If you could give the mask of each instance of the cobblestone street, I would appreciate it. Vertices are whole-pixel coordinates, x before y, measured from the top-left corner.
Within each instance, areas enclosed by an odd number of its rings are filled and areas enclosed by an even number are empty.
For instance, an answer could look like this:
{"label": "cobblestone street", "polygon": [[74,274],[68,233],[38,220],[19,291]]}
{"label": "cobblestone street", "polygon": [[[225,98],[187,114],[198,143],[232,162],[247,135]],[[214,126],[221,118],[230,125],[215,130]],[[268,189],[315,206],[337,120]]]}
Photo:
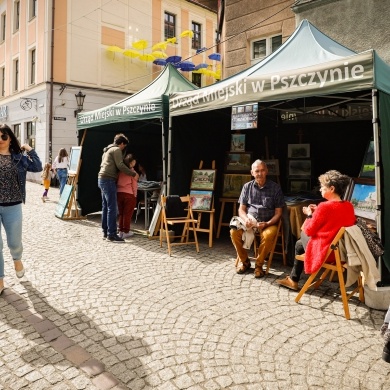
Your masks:
{"label": "cobblestone street", "polygon": [[345,320],[341,299],[333,292],[337,284],[327,282],[317,291],[303,297],[300,304],[293,302],[297,293],[280,287],[274,282],[291,268],[282,266],[279,258],[275,258],[269,276],[255,280],[253,274],[237,275],[234,268],[234,251],[225,228],[221,238],[215,240],[213,248],[209,248],[206,234],[200,234],[200,251],[197,255],[193,246],[174,247],[170,258],[165,247],[160,248],[158,241],[137,234],[124,244],[115,244],[102,240],[99,213],[82,220],[64,221],[53,216],[59,196],[58,188],[50,188],[49,201],[44,204],[41,199],[43,186],[27,182],[27,202],[23,208],[24,218],[23,233],[25,276],[19,281],[16,277],[5,242],[5,289],[0,299],[0,389],[132,389],[251,390],[266,389],[373,389],[390,389],[390,366],[381,359],[383,344],[379,331],[385,312],[370,309],[355,298],[350,301],[351,320]]}

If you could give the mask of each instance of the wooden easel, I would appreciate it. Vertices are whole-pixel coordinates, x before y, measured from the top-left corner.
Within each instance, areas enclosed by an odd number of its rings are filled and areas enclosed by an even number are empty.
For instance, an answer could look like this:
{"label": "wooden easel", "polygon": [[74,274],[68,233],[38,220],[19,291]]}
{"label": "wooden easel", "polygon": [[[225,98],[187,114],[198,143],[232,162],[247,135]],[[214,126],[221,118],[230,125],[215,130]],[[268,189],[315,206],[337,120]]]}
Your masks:
{"label": "wooden easel", "polygon": [[[214,195],[213,194],[211,205],[211,209],[209,210],[193,210],[193,213],[197,213],[197,223],[196,232],[204,232],[209,233],[209,247],[211,248],[213,244],[213,234],[215,231],[214,217],[215,217],[214,199]],[[209,224],[207,228],[201,228],[201,222],[203,213],[204,214],[208,214],[209,216]],[[201,160],[199,165],[199,169],[203,169],[203,160]],[[211,169],[215,169],[215,160],[213,160],[212,163]]]}
{"label": "wooden easel", "polygon": [[[78,180],[78,174],[74,175],[68,175],[68,177],[67,184],[72,186],[72,190],[67,206],[67,212],[63,215],[62,219],[70,220],[85,219],[86,217],[80,215],[76,197],[76,188]],[[72,210],[74,210],[74,213],[72,213]]]}

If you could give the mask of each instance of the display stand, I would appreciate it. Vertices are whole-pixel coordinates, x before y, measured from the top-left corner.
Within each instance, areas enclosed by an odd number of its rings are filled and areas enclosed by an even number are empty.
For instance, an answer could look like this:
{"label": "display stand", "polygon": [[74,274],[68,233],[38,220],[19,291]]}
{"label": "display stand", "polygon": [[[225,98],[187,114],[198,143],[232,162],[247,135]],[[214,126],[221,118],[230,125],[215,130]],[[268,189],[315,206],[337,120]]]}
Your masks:
{"label": "display stand", "polygon": [[[210,210],[200,210],[192,209],[194,215],[196,212],[196,217],[197,221],[196,228],[195,227],[196,232],[204,232],[209,234],[209,247],[211,248],[213,244],[213,233],[215,233],[215,226],[214,222],[215,218],[214,197],[212,197],[211,206]],[[203,227],[202,229],[201,225],[202,217],[205,214],[209,216],[209,222],[208,227]],[[203,169],[203,161],[200,161],[199,168],[200,170]],[[212,163],[212,168],[210,169],[215,169],[215,160],[213,160]],[[190,226],[188,230],[193,230]]]}
{"label": "display stand", "polygon": [[233,216],[237,215],[237,210],[238,198],[220,198],[219,200],[221,203],[221,207],[218,225],[217,231],[216,238],[219,238],[220,236],[221,227],[224,226],[229,226],[230,224],[230,219],[229,222],[223,222],[223,220],[225,209],[225,204],[228,203],[232,203],[233,205]]}

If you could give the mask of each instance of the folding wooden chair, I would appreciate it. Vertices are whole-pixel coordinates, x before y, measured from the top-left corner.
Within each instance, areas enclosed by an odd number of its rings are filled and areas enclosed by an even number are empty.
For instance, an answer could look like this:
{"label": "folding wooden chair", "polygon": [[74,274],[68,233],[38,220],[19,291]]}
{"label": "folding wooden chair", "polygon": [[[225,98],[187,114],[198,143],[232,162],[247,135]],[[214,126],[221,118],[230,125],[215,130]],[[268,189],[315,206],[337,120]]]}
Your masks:
{"label": "folding wooden chair", "polygon": [[[347,294],[345,284],[343,272],[347,267],[347,264],[342,262],[340,255],[339,242],[344,237],[345,229],[343,226],[336,235],[327,251],[325,258],[319,270],[315,273],[311,274],[295,299],[295,302],[299,302],[304,293],[310,288],[313,287],[316,289],[320,286],[327,277],[330,272],[338,275],[343,306],[346,319],[350,319],[350,315],[348,303],[349,299],[356,293],[359,292],[359,301],[364,302],[363,280],[361,275],[358,279],[357,286],[350,294]],[[297,255],[296,260],[304,261],[305,255]],[[334,256],[334,259],[331,263],[326,261],[333,258],[329,256]]]}
{"label": "folding wooden chair", "polygon": [[[167,244],[168,252],[171,257],[171,247],[177,245],[195,245],[197,253],[199,251],[199,247],[197,237],[196,229],[197,219],[194,218],[190,202],[190,195],[184,196],[179,198],[181,202],[182,211],[185,216],[173,217],[167,217],[167,196],[161,195],[161,201],[162,213],[160,233],[160,247],[162,247],[164,233]],[[176,225],[183,225],[182,235],[169,236],[169,230],[168,226],[173,226]],[[190,226],[193,233],[194,240],[190,242],[189,238]],[[170,242],[171,237],[172,239],[180,238],[180,242]]]}
{"label": "folding wooden chair", "polygon": [[[274,254],[281,254],[283,259],[283,264],[285,265],[287,264],[285,247],[285,243],[282,218],[281,218],[278,224],[277,231],[271,250],[266,261],[267,263],[266,270],[265,274],[266,273],[267,275],[271,266]],[[254,257],[256,258],[257,254],[257,250],[258,248],[256,236],[255,235],[254,244]],[[235,266],[237,267],[239,262],[239,258],[237,256]],[[280,251],[276,250],[276,249],[277,244],[281,246]],[[280,240],[282,242],[277,242]]]}

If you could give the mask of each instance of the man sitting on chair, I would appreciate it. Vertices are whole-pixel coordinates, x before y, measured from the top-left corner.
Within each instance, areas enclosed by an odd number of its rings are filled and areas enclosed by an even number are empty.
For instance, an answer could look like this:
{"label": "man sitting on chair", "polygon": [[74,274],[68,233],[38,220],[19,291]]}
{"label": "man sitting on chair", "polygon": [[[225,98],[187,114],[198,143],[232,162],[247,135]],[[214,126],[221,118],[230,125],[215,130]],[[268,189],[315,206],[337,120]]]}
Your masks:
{"label": "man sitting on chair", "polygon": [[321,194],[327,201],[323,202],[318,205],[313,204],[303,208],[303,212],[307,217],[302,227],[301,238],[296,242],[295,249],[295,255],[300,255],[305,253],[305,262],[295,259],[293,267],[290,275],[283,279],[277,281],[278,284],[293,290],[298,290],[298,282],[304,269],[306,273],[310,274],[316,272],[320,268],[329,246],[337,233],[341,227],[348,227],[354,225],[356,221],[352,202],[341,200],[350,181],[349,177],[335,170],[331,170],[319,176],[320,190]]}
{"label": "man sitting on chair", "polygon": [[[252,165],[251,174],[255,179],[243,185],[240,197],[238,201],[240,205],[238,212],[239,216],[245,223],[246,228],[257,228],[260,232],[260,245],[257,252],[255,267],[254,277],[257,278],[264,276],[263,266],[264,262],[272,247],[273,242],[277,233],[277,225],[282,215],[282,209],[285,204],[283,194],[279,185],[267,178],[268,171],[266,163],[260,160],[256,160]],[[247,252],[243,245],[243,229],[231,229],[230,232],[232,242],[236,250],[240,262],[236,272],[242,274],[249,270],[251,265]]]}

